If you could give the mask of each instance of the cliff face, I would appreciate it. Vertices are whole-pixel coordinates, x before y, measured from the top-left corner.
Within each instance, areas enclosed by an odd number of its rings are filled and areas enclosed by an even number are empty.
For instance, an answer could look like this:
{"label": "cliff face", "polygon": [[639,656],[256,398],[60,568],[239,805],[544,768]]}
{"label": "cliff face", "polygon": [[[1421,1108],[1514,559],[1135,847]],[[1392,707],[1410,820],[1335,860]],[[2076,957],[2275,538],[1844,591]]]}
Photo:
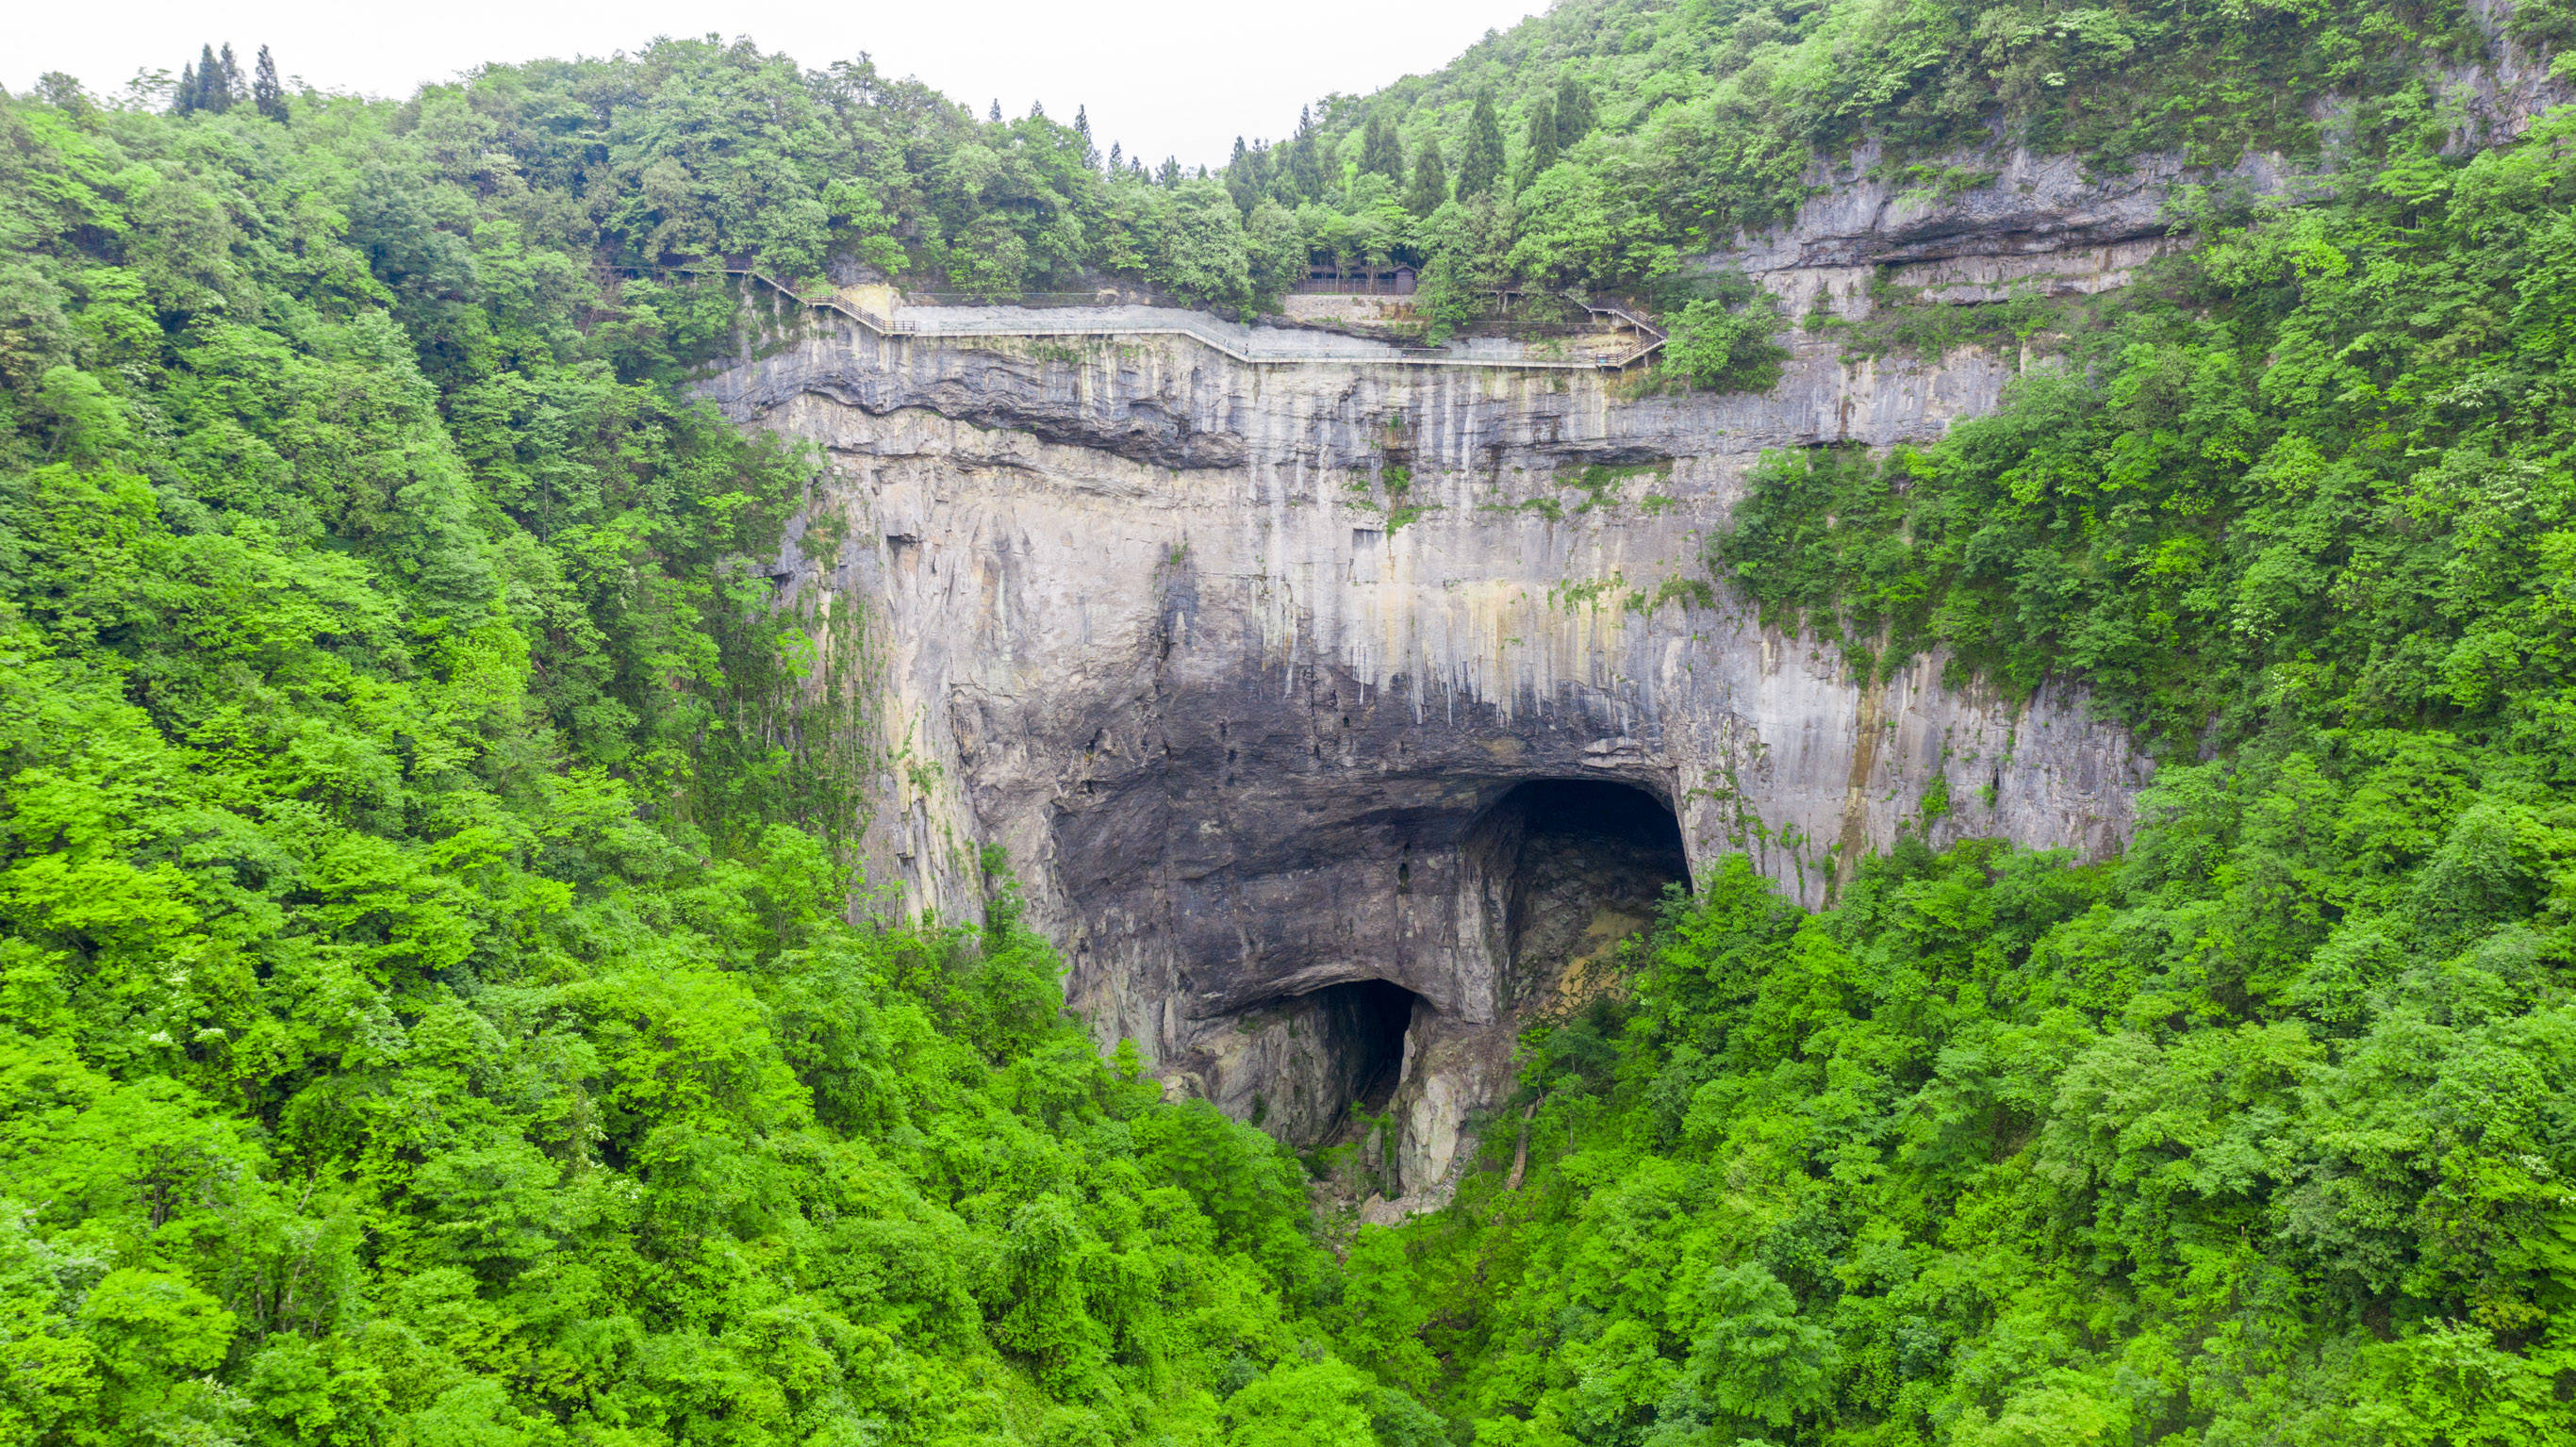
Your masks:
{"label": "cliff face", "polygon": [[[1081,314],[917,312],[915,333],[882,335],[839,315],[784,313],[710,390],[739,417],[821,445],[830,473],[781,585],[832,597],[832,628],[865,631],[889,757],[869,836],[872,877],[912,907],[970,916],[982,899],[974,844],[1003,844],[1025,879],[1033,921],[1066,944],[1072,997],[1107,1041],[1134,1038],[1166,1079],[1304,1145],[1328,1139],[1351,1101],[1389,1105],[1401,1208],[1440,1195],[1474,1116],[1501,1097],[1520,1024],[1600,988],[1600,944],[1649,912],[1659,844],[1592,828],[1637,795],[1529,791],[1535,781],[1627,786],[1670,812],[1691,869],[1739,849],[1809,905],[1903,827],[2102,855],[2124,841],[2145,767],[2124,735],[2056,692],[2019,704],[1939,686],[1940,658],[1866,687],[1834,655],[1760,626],[1703,557],[1765,449],[1928,440],[1996,403],[2018,360],[1967,350],[1934,362],[1854,361],[1802,330],[1780,384],[1765,395],[1645,395],[1600,369],[1434,366],[1352,337],[1238,327],[1128,307]],[[2112,288],[2167,245],[2173,188],[2219,180],[2278,195],[2301,183],[2264,157],[2217,176],[2151,158],[2122,177],[2088,176],[2069,161],[2007,155],[1955,196],[1906,194],[1856,172],[1839,176],[1790,229],[1711,262],[1745,268],[1798,313]],[[1948,812],[1921,821],[1935,779]],[[1105,335],[1028,335],[1061,324]]]}
{"label": "cliff face", "polygon": [[1883,687],[1861,687],[1834,656],[1764,629],[1714,583],[1702,553],[1764,448],[1927,439],[1997,400],[2007,365],[1973,352],[1933,366],[1842,361],[1808,340],[1769,395],[1620,398],[1610,373],[1404,366],[1359,359],[1247,367],[1186,338],[883,337],[838,323],[779,335],[715,386],[734,413],[824,447],[831,471],[808,528],[838,546],[790,549],[782,581],[835,594],[834,626],[869,630],[891,768],[871,828],[872,875],[916,906],[965,915],[979,899],[972,843],[1002,843],[1025,878],[1034,921],[1066,944],[1073,997],[1107,1040],[1135,1038],[1166,1077],[1303,1143],[1321,1139],[1357,1086],[1358,1036],[1336,984],[1388,980],[1416,998],[1403,1036],[1397,1162],[1409,1195],[1449,1179],[1466,1118],[1502,1092],[1520,1011],[1547,996],[1565,954],[1520,959],[1510,916],[1526,831],[1497,804],[1524,780],[1594,780],[1634,786],[1672,810],[1694,865],[1741,848],[1806,902],[1822,902],[1842,861],[1889,841],[1939,775],[1952,801],[1933,838],[1988,835],[2099,854],[2123,839],[2142,769],[2124,737],[2055,696],[2020,707],[1939,688],[1934,658]]}
{"label": "cliff face", "polygon": [[[863,633],[887,758],[867,837],[871,877],[911,908],[969,917],[982,901],[974,845],[1003,844],[1025,880],[1033,921],[1066,945],[1072,998],[1106,1042],[1134,1038],[1164,1078],[1304,1145],[1329,1139],[1353,1101],[1391,1110],[1394,1211],[1441,1198],[1476,1114],[1501,1099],[1519,1026],[1603,987],[1603,944],[1643,918],[1678,849],[1693,871],[1740,850],[1805,903],[1822,903],[1853,860],[1908,828],[2101,855],[2123,842],[2146,770],[2127,738],[2054,691],[2020,704],[1939,687],[1939,658],[1867,687],[1833,655],[1761,627],[1703,559],[1764,449],[1927,440],[1994,405],[2018,360],[1967,350],[1930,363],[1849,361],[1803,332],[1780,384],[1764,396],[1632,396],[1600,369],[1428,365],[1365,339],[1111,306],[1063,314],[938,309],[881,328],[850,314],[777,312],[709,391],[739,419],[820,444],[831,462],[804,539],[776,567],[782,589],[829,605],[829,630]],[[2176,189],[2207,183],[2284,196],[2305,183],[2261,155],[2219,172],[2149,156],[2116,176],[2017,151],[1957,158],[1955,190],[1923,192],[1874,176],[1866,153],[1827,173],[1796,224],[1704,262],[1750,273],[1797,315],[2113,289],[2168,245]],[[2434,78],[2461,103],[2463,145],[2514,135],[2567,87],[2501,42],[2489,64]],[[1924,824],[1922,797],[1939,780],[1948,812]]]}

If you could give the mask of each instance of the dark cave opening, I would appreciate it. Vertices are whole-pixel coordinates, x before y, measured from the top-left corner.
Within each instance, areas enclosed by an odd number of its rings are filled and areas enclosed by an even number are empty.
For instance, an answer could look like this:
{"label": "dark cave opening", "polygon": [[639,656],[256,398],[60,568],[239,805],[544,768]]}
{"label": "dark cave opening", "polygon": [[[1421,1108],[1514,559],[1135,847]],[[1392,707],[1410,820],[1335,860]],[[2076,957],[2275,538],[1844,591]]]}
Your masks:
{"label": "dark cave opening", "polygon": [[1688,869],[1685,843],[1674,811],[1656,796],[1632,785],[1598,780],[1550,779],[1524,782],[1505,795],[1501,806],[1519,808],[1527,834],[1603,841],[1625,851],[1668,880],[1688,881]]}
{"label": "dark cave opening", "polygon": [[1630,784],[1588,779],[1548,779],[1518,783],[1500,798],[1483,821],[1489,859],[1508,873],[1502,931],[1508,950],[1516,1000],[1554,996],[1557,1007],[1568,1007],[1604,986],[1598,971],[1570,967],[1611,959],[1618,943],[1652,924],[1668,885],[1691,883],[1686,846],[1674,811],[1657,796]]}
{"label": "dark cave opening", "polygon": [[1355,1104],[1372,1115],[1384,1111],[1401,1081],[1406,1037],[1419,999],[1412,992],[1385,980],[1370,979],[1331,985],[1309,996],[1317,1005],[1319,1027],[1336,1048],[1332,1052],[1344,1105]]}

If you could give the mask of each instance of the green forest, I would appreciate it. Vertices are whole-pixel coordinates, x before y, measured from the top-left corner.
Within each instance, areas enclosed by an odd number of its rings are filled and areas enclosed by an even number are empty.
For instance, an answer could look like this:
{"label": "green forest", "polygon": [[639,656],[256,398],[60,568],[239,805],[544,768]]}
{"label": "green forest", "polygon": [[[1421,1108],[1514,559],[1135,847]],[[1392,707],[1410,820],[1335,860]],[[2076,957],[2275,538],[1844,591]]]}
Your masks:
{"label": "green forest", "polygon": [[[1244,1447],[2539,1446],[2576,1436],[2576,112],[2478,146],[2436,77],[2493,42],[2468,5],[1569,0],[1425,76],[1315,106],[1291,132],[1201,174],[1099,148],[1084,117],[979,115],[861,61],[810,71],[746,42],[671,40],[617,59],[496,66],[393,102],[283,87],[269,58],[208,44],[173,82],[100,98],[60,74],[0,102],[0,1439],[52,1447],[1042,1444]],[[2128,851],[2108,863],[1911,834],[1809,913],[1729,855],[1631,951],[1628,987],[1525,1037],[1511,1130],[1490,1131],[1454,1205],[1392,1229],[1319,1220],[1295,1155],[1095,1045],[998,849],[985,851],[980,919],[854,917],[853,791],[806,627],[765,578],[819,464],[730,427],[687,383],[735,345],[737,295],[676,268],[734,263],[808,283],[850,269],[987,297],[1112,281],[1251,316],[1318,258],[1416,262],[1433,316],[1506,281],[1656,297],[1675,331],[1672,385],[1755,386],[1783,327],[1741,289],[1692,291],[1681,260],[1790,215],[1825,166],[1868,164],[1940,189],[1969,141],[2126,159],[2281,151],[2318,176],[2296,203],[2204,190],[2174,220],[2197,240],[2101,297],[2003,302],[1856,348],[2011,344],[2029,356],[2002,409],[1921,448],[1775,454],[1706,562],[1764,617],[1882,677],[1936,650],[1962,686],[2083,685],[2160,763]],[[2541,0],[2499,22],[2539,51],[2576,37],[2576,10]],[[1925,827],[1985,782],[1963,765],[1912,806]]]}

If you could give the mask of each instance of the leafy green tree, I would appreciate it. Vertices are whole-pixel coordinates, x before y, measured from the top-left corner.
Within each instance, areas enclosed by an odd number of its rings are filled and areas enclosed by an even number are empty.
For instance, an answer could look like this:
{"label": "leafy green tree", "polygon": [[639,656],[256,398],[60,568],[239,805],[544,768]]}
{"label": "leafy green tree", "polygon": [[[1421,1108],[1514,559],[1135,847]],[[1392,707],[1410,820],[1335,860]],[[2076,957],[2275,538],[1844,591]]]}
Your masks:
{"label": "leafy green tree", "polygon": [[1795,1297],[1761,1265],[1750,1263],[1714,1274],[1706,1286],[1702,1306],[1706,1325],[1692,1347],[1683,1379],[1721,1414],[1774,1427],[1788,1426],[1798,1414],[1818,1409],[1828,1400],[1836,1346],[1827,1328],[1797,1319]]}
{"label": "leafy green tree", "polygon": [[1359,165],[1360,174],[1379,175],[1398,187],[1404,182],[1406,174],[1401,136],[1390,117],[1372,111],[1367,123]]}
{"label": "leafy green tree", "polygon": [[1173,189],[1174,204],[1162,232],[1151,275],[1158,286],[1186,300],[1240,305],[1252,296],[1251,257],[1240,220],[1222,186],[1214,180],[1190,180]]}
{"label": "leafy green tree", "polygon": [[1777,343],[1780,322],[1767,297],[1758,292],[1732,307],[1722,298],[1698,298],[1664,320],[1668,336],[1657,365],[1686,379],[1692,386],[1719,391],[1759,391],[1773,386],[1789,353]]}
{"label": "leafy green tree", "polygon": [[1517,274],[1562,285],[1606,286],[1616,282],[1649,279],[1673,271],[1679,262],[1653,217],[1639,213],[1592,172],[1571,164],[1558,164],[1531,182],[1518,197],[1519,232],[1508,253],[1507,264]]}
{"label": "leafy green tree", "polygon": [[1344,1259],[1343,1324],[1336,1343],[1353,1363],[1377,1373],[1381,1380],[1398,1387],[1415,1388],[1429,1385],[1439,1369],[1420,1337],[1431,1316],[1430,1305],[1409,1262],[1404,1239],[1382,1227],[1363,1226]]}
{"label": "leafy green tree", "polygon": [[1353,1443],[1375,1443],[1367,1378],[1339,1361],[1282,1364],[1234,1394],[1224,1405],[1229,1428],[1224,1439],[1226,1447],[1346,1447]]}

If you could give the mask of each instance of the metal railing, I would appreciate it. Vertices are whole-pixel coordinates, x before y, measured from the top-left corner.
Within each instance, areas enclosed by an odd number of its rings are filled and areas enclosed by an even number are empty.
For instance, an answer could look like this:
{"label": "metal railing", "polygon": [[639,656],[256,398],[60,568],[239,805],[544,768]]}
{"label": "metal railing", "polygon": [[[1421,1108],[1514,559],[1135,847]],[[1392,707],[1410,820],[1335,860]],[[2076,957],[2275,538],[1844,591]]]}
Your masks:
{"label": "metal railing", "polygon": [[1598,302],[1578,292],[1570,291],[1565,295],[1595,316],[1608,315],[1626,324],[1639,336],[1639,344],[1624,356],[1602,364],[1606,369],[1621,370],[1664,346],[1668,338],[1665,331],[1628,306],[1617,301]]}
{"label": "metal railing", "polygon": [[1049,308],[1133,304],[1113,287],[1093,291],[1077,292],[1027,292],[992,294],[933,292],[906,292],[903,298],[909,303],[937,306]]}

